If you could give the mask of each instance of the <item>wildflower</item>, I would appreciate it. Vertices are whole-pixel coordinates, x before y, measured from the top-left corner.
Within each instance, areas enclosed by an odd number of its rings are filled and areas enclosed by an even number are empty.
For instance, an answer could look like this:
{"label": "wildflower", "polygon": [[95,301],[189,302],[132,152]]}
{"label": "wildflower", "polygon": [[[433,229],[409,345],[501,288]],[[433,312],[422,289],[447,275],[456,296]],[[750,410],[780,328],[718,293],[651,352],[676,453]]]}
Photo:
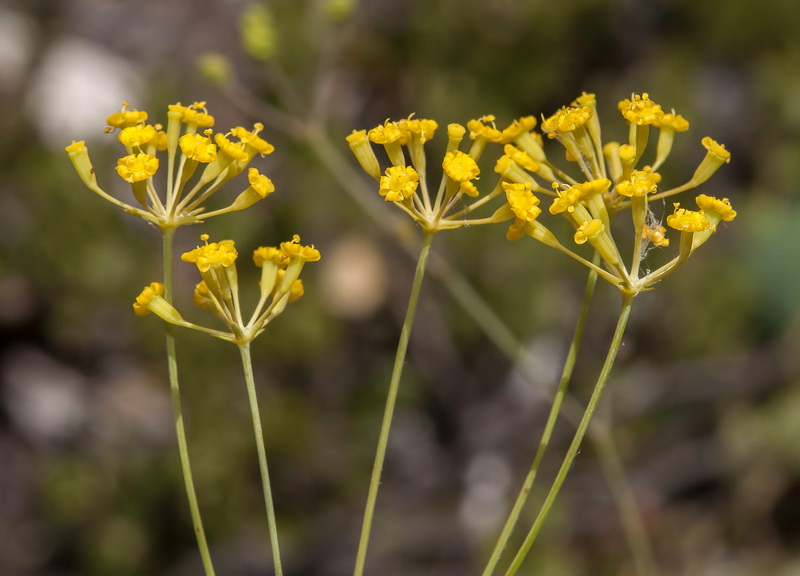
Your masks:
{"label": "wildflower", "polygon": [[620,102],[618,107],[623,116],[629,122],[641,126],[655,124],[661,121],[664,116],[661,106],[650,100],[649,96],[646,92],[641,95],[634,94],[631,99],[626,99]]}
{"label": "wildflower", "polygon": [[737,214],[732,208],[728,199],[724,197],[722,200],[703,194],[699,194],[695,200],[698,206],[714,225],[720,221],[730,222],[734,220]]}
{"label": "wildflower", "polygon": [[[173,230],[179,226],[197,223],[214,216],[242,209],[265,197],[275,189],[265,175],[247,188],[225,207],[208,212],[204,204],[222,185],[243,171],[256,155],[265,156],[273,151],[273,146],[261,137],[263,124],[255,124],[252,130],[237,126],[226,134],[213,133],[214,117],[209,114],[203,101],[186,106],[179,103],[168,105],[166,130],[159,124],[148,124],[149,113],[130,108],[125,102],[121,110],[108,116],[106,132],[119,131],[118,138],[127,153],[118,159],[116,170],[119,176],[131,185],[132,195],[140,206],[134,206],[105,192],[98,183],[84,142],[75,142],[64,148],[84,184],[96,193],[124,210],[158,226],[163,230]],[[159,195],[153,177],[165,171],[166,195]],[[166,152],[166,163],[159,157],[160,152]]]}
{"label": "wildflower", "polygon": [[144,288],[133,304],[134,313],[138,316],[144,316],[152,312],[163,319],[172,323],[177,323],[184,322],[177,310],[168,302],[163,298],[164,292],[164,286],[162,283],[154,282]]}
{"label": "wildflower", "polygon": [[575,244],[582,244],[591,239],[595,239],[604,231],[604,227],[602,223],[599,219],[593,219],[587,221],[580,225],[574,235]]}
{"label": "wildflower", "polygon": [[667,225],[677,230],[691,232],[698,232],[707,230],[711,228],[711,224],[702,212],[692,211],[681,208],[679,203],[675,203],[675,212],[671,215],[667,217]]}
{"label": "wildflower", "polygon": [[696,170],[690,182],[695,186],[702,184],[706,181],[725,163],[730,162],[731,154],[726,150],[724,146],[718,143],[709,137],[705,137],[702,141],[703,146],[707,149],[707,154]]}
{"label": "wildflower", "polygon": [[[346,139],[362,169],[378,181],[378,193],[388,202],[393,202],[419,224],[427,234],[466,225],[488,223],[512,218],[511,212],[504,211],[488,218],[479,219],[467,218],[468,214],[500,194],[502,190],[499,184],[482,197],[476,182],[480,174],[479,159],[488,142],[501,142],[504,133],[494,126],[494,116],[487,116],[469,121],[466,127],[455,122],[447,126],[447,147],[441,165],[443,174],[435,196],[430,193],[427,181],[427,160],[424,145],[433,138],[439,124],[433,120],[411,116],[397,121],[387,120],[382,124],[368,130],[354,130]],[[391,164],[382,174],[378,159],[370,143],[383,146]],[[522,133],[536,122],[519,122],[507,131],[508,138],[523,139]],[[534,162],[525,152],[512,146],[519,160],[533,168]],[[473,142],[468,153],[459,149],[467,133]],[[457,206],[467,199],[473,200],[456,211]]]}
{"label": "wildflower", "polygon": [[477,178],[480,172],[478,165],[472,157],[458,150],[451,151],[446,154],[442,165],[447,176],[454,181],[462,183]]}
{"label": "wildflower", "polygon": [[158,169],[159,165],[159,161],[154,155],[138,153],[140,154],[130,154],[119,159],[116,170],[120,177],[132,184],[152,177]]}
{"label": "wildflower", "polygon": [[148,112],[128,108],[128,103],[124,101],[122,110],[114,113],[107,117],[106,121],[109,127],[114,128],[124,128],[137,125],[145,122],[148,118]]}
{"label": "wildflower", "polygon": [[[680,193],[702,184],[723,164],[730,160],[730,153],[720,144],[707,137],[701,142],[708,152],[688,183],[661,191],[662,177],[656,170],[668,157],[675,134],[689,129],[689,122],[674,110],[667,113],[645,93],[621,101],[618,107],[629,128],[628,143],[602,142],[594,95],[585,93],[541,122],[541,131],[564,146],[567,160],[577,165],[582,177],[572,176],[549,160],[543,149],[521,145],[524,128],[511,128],[508,134],[528,157],[528,161],[507,147],[494,169],[510,184],[502,184],[507,193],[508,211],[498,211],[498,218],[512,213],[515,219],[507,235],[511,240],[528,235],[565,253],[593,269],[625,293],[634,294],[661,280],[684,262],[688,256],[708,239],[720,221],[731,221],[736,214],[727,199],[719,200],[701,194],[697,199],[699,212],[676,207],[675,212],[666,217],[667,227],[680,232],[681,239],[678,257],[644,275],[639,273],[650,246],[666,249],[670,244],[667,230],[652,211],[653,201]],[[523,218],[522,189],[511,191],[511,182],[533,193],[553,196],[548,212],[568,219],[575,228],[573,239],[577,245],[590,244],[600,255],[604,266],[598,268],[572,249],[560,243],[538,216],[532,224]],[[633,259],[628,263],[624,262],[615,238],[613,215],[629,207],[633,224]],[[639,167],[639,162],[646,149],[650,126],[660,130],[654,165]]]}
{"label": "wildflower", "polygon": [[312,246],[301,245],[299,236],[295,235],[291,241],[283,243],[278,247],[260,247],[253,252],[253,261],[262,271],[259,287],[261,296],[248,321],[244,321],[240,303],[238,277],[236,265],[238,254],[233,240],[209,242],[209,236],[205,234],[200,236],[203,244],[183,254],[180,259],[196,266],[202,279],[195,287],[192,300],[199,309],[211,312],[226,325],[228,332],[188,322],[162,297],[164,289],[162,284],[153,283],[144,289],[134,304],[134,312],[140,316],[153,312],[167,322],[206,333],[221,339],[241,344],[250,342],[263,331],[269,322],[283,312],[287,304],[298,300],[305,292],[299,276],[305,263],[317,261],[321,258],[320,252]]}
{"label": "wildflower", "polygon": [[209,129],[204,136],[194,133],[187,133],[180,137],[179,144],[181,151],[186,158],[201,163],[209,163],[216,159],[217,153],[217,148],[210,138],[211,131]]}
{"label": "wildflower", "polygon": [[234,263],[238,255],[232,240],[225,240],[218,243],[214,242],[210,244],[207,243],[209,236],[204,233],[200,238],[205,241],[205,245],[199,247],[182,255],[181,259],[185,262],[195,263],[201,273],[204,273],[213,267],[217,268],[219,267],[226,268]]}
{"label": "wildflower", "polygon": [[118,138],[121,143],[128,148],[141,148],[155,140],[158,132],[155,126],[143,124],[133,126],[129,126],[120,131]]}
{"label": "wildflower", "polygon": [[366,173],[376,179],[381,177],[379,162],[371,146],[366,130],[354,130],[352,134],[346,137],[350,147],[359,163]]}
{"label": "wildflower", "polygon": [[386,201],[401,202],[406,200],[412,197],[418,186],[419,182],[419,175],[413,167],[397,166],[393,166],[386,169],[386,175],[381,177],[379,191],[380,195],[384,197]]}

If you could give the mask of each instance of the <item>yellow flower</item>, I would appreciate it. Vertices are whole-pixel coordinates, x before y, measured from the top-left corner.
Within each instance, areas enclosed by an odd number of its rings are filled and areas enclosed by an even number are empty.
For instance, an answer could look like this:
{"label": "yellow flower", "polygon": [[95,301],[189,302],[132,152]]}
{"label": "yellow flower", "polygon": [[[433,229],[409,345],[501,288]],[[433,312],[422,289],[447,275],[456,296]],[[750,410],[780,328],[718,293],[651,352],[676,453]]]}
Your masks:
{"label": "yellow flower", "polygon": [[635,196],[640,197],[655,193],[662,176],[657,173],[651,172],[648,170],[637,170],[632,173],[630,179],[620,182],[615,189],[618,194],[630,198]]}
{"label": "yellow flower", "polygon": [[223,134],[217,133],[214,137],[214,139],[221,152],[233,161],[247,162],[250,159],[243,144],[239,142],[234,142],[229,139]]}
{"label": "yellow flower", "polygon": [[144,111],[140,111],[135,109],[128,109],[128,103],[124,101],[122,110],[114,113],[107,117],[106,121],[108,125],[113,128],[125,128],[131,126],[135,126],[145,122],[148,118],[148,113]]}
{"label": "yellow flower", "polygon": [[74,141],[65,148],[69,158],[84,184],[94,190],[97,186],[95,172],[88,154],[88,150],[84,141]]}
{"label": "yellow flower", "polygon": [[699,232],[706,231],[712,228],[711,224],[702,212],[688,210],[679,207],[679,203],[674,203],[675,212],[667,217],[667,225],[674,229],[685,232]]}
{"label": "yellow flower", "polygon": [[472,140],[475,140],[480,137],[490,142],[500,142],[503,138],[503,133],[494,126],[495,116],[493,115],[486,115],[478,119],[470,120],[467,124],[467,128],[469,131],[469,135]]}
{"label": "yellow flower", "polygon": [[216,159],[217,153],[217,148],[211,141],[210,136],[210,130],[204,136],[194,133],[188,133],[181,136],[179,140],[179,145],[183,154],[188,159],[194,160],[201,163],[209,163]]}
{"label": "yellow flower", "polygon": [[[273,147],[258,134],[264,126],[256,123],[253,130],[237,127],[227,134],[213,135],[214,118],[205,110],[205,102],[196,102],[188,106],[169,104],[167,129],[163,130],[161,124],[147,124],[148,113],[129,108],[125,102],[121,110],[109,116],[106,133],[120,128],[118,139],[127,148],[127,155],[118,160],[116,170],[120,177],[131,184],[133,197],[138,204],[129,204],[106,192],[98,184],[84,142],[74,142],[65,149],[71,162],[86,186],[106,200],[164,230],[172,230],[180,226],[197,223],[212,217],[246,208],[262,198],[272,190],[270,181],[265,177],[259,178],[227,206],[217,209],[208,209],[205,204],[222,185],[243,171],[257,153],[263,155],[273,151]],[[168,169],[165,195],[160,194],[152,177],[159,169],[161,161],[155,154],[166,150]],[[196,170],[202,162],[204,168]]]}
{"label": "yellow flower", "polygon": [[281,251],[290,259],[300,259],[306,262],[312,262],[320,260],[321,256],[319,251],[315,249],[313,245],[307,246],[300,245],[300,236],[295,234],[290,242],[284,242],[280,244]]}
{"label": "yellow flower", "polygon": [[557,138],[560,133],[574,131],[583,126],[589,121],[593,114],[593,109],[589,106],[582,106],[578,107],[563,107],[554,114],[542,122],[541,127],[542,131],[546,133],[549,138]]}
{"label": "yellow flower", "polygon": [[540,200],[532,193],[530,184],[526,184],[502,182],[502,186],[506,194],[508,204],[517,219],[526,222],[533,222],[540,214],[542,210],[538,207]]}
{"label": "yellow flower", "polygon": [[572,212],[575,210],[575,206],[581,199],[583,195],[582,189],[577,186],[572,186],[563,191],[558,189],[556,184],[554,187],[559,195],[557,198],[555,198],[549,209],[550,214],[557,214],[562,213],[565,211]]}
{"label": "yellow flower", "polygon": [[139,125],[126,127],[119,133],[118,140],[125,146],[130,147],[141,147],[155,140],[157,135],[157,129],[152,125]]}
{"label": "yellow flower", "polygon": [[154,155],[139,153],[137,154],[131,154],[119,159],[116,169],[117,172],[126,182],[133,183],[145,180],[153,176],[157,171],[159,164],[159,160]]}
{"label": "yellow flower", "polygon": [[533,172],[538,172],[540,167],[538,163],[531,158],[527,153],[510,144],[506,144],[504,147],[504,154],[510,158],[520,166],[526,170]]}
{"label": "yellow flower", "polygon": [[459,188],[460,192],[470,197],[475,198],[479,196],[479,191],[475,185],[471,181],[467,181],[461,183]]}
{"label": "yellow flower", "polygon": [[279,267],[284,267],[288,264],[289,257],[285,252],[278,248],[274,247],[259,247],[254,252],[253,257],[255,265],[260,268],[264,265],[265,262],[271,262]]}
{"label": "yellow flower", "polygon": [[371,146],[366,130],[354,130],[346,139],[351,149],[362,168],[371,176],[376,179],[380,179],[381,176],[379,163],[374,151]]}
{"label": "yellow flower", "polygon": [[640,126],[658,124],[664,116],[661,106],[650,100],[648,93],[644,93],[640,96],[636,94],[632,95],[632,99],[626,99],[619,102],[618,107],[624,118],[633,124]]}
{"label": "yellow flower", "polygon": [[189,106],[184,106],[180,103],[169,105],[168,110],[179,117],[180,121],[196,128],[203,128],[212,127],[215,122],[214,117],[207,113],[205,106],[206,102],[196,102]]}
{"label": "yellow flower", "polygon": [[439,127],[436,121],[428,119],[417,119],[410,116],[409,118],[400,120],[396,124],[402,135],[401,139],[401,143],[406,143],[410,139],[412,134],[419,134],[420,138],[420,143],[424,143],[434,137],[435,130]]}
{"label": "yellow flower", "polygon": [[457,123],[450,123],[447,127],[448,138],[452,141],[453,140],[460,142],[463,138],[466,132],[466,128],[462,125]]}
{"label": "yellow flower", "polygon": [[370,141],[377,144],[388,144],[394,142],[399,141],[403,135],[397,123],[386,120],[384,124],[369,130],[368,135]]}
{"label": "yellow flower", "polygon": [[642,230],[642,238],[647,240],[655,246],[664,247],[669,246],[669,239],[665,237],[666,229],[662,226],[657,225],[652,227],[646,225]]}
{"label": "yellow flower", "polygon": [[417,188],[419,181],[419,175],[413,167],[399,166],[393,166],[386,169],[386,175],[380,178],[380,185],[379,192],[381,196],[384,196],[386,201],[395,201],[400,202],[412,197]]}
{"label": "yellow flower", "polygon": [[291,285],[289,289],[289,296],[288,300],[290,303],[299,300],[304,294],[304,287],[303,283],[301,279],[296,279]]}
{"label": "yellow flower", "polygon": [[455,182],[465,182],[477,178],[480,172],[478,165],[471,156],[458,150],[454,150],[446,153],[442,165],[447,175]]}
{"label": "yellow flower", "polygon": [[142,290],[133,305],[134,313],[138,316],[144,316],[150,313],[149,305],[156,296],[163,296],[164,292],[164,285],[161,283],[153,282]]}
{"label": "yellow flower", "polygon": [[732,209],[730,202],[727,198],[720,199],[702,194],[695,199],[697,204],[704,214],[712,215],[719,220],[727,222],[732,222],[738,213]]}
{"label": "yellow flower", "polygon": [[701,141],[702,145],[713,155],[718,162],[722,163],[726,163],[730,162],[731,155],[729,151],[726,150],[725,146],[708,137],[704,137]]}
{"label": "yellow flower", "polygon": [[667,129],[676,132],[683,132],[688,130],[690,126],[688,121],[684,117],[679,114],[675,114],[674,110],[670,113],[666,113],[659,119],[654,122],[654,125],[662,129]]}
{"label": "yellow flower", "polygon": [[206,272],[212,267],[227,267],[232,265],[235,261],[238,255],[233,240],[225,240],[217,242],[208,243],[208,234],[203,234],[200,238],[207,243],[188,252],[184,253],[181,257],[182,261],[196,264],[197,267],[200,272]]}
{"label": "yellow flower", "polygon": [[265,198],[275,190],[274,185],[270,178],[262,174],[255,168],[251,167],[248,171],[248,180],[252,188],[263,198]]}
{"label": "yellow flower", "polygon": [[729,163],[731,158],[731,153],[726,149],[724,145],[720,144],[709,137],[704,137],[701,142],[703,146],[707,149],[706,155],[696,170],[691,181],[696,186],[701,184],[708,180],[724,163]]}
{"label": "yellow flower", "polygon": [[529,133],[536,125],[537,121],[534,116],[525,116],[515,120],[506,128],[502,132],[502,137],[501,141],[504,143],[510,143],[522,135]]}
{"label": "yellow flower", "polygon": [[193,302],[198,309],[205,310],[212,310],[215,308],[211,294],[205,282],[201,280],[195,287],[193,294]]}
{"label": "yellow flower", "polygon": [[574,240],[578,245],[583,244],[590,240],[595,238],[603,232],[605,228],[601,220],[599,219],[592,219],[581,224],[576,231],[574,235]]}
{"label": "yellow flower", "polygon": [[231,130],[231,134],[240,140],[247,150],[251,151],[251,157],[257,153],[263,156],[270,154],[274,151],[274,147],[269,143],[258,135],[263,130],[264,126],[260,123],[256,123],[252,132],[242,127],[236,127]]}

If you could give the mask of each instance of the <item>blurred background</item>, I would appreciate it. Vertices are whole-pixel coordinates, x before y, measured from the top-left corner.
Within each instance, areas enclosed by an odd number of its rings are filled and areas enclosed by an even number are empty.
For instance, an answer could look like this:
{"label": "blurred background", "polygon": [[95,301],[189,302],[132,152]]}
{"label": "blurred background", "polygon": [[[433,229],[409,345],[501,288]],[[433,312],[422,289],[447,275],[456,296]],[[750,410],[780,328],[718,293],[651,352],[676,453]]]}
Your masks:
{"label": "blurred background", "polygon": [[[196,575],[202,573],[182,485],[171,416],[161,322],[133,317],[130,306],[143,285],[160,278],[159,234],[84,188],[63,151],[72,140],[87,140],[100,184],[124,199],[129,192],[113,170],[122,148],[102,127],[124,100],[165,123],[167,103],[206,101],[219,129],[261,121],[277,152],[253,163],[274,180],[278,192],[252,209],[178,232],[177,250],[193,249],[201,232],[235,240],[242,253],[299,235],[322,251],[323,260],[304,269],[306,293],[253,344],[286,575],[340,576],[352,569],[383,404],[413,271],[417,230],[382,201],[347,149],[347,133],[412,114],[447,124],[494,113],[502,127],[517,116],[550,114],[585,90],[596,93],[606,137],[625,138],[625,129],[616,102],[641,91],[690,120],[692,129],[679,137],[663,175],[675,183],[686,181],[705,152],[698,142],[706,134],[726,145],[734,157],[701,190],[731,200],[739,214],[676,274],[639,298],[599,418],[522,573],[558,576],[638,574],[600,455],[613,437],[660,575],[800,576],[800,194],[800,3],[790,0],[673,1],[353,0],[173,0],[3,0],[0,8],[0,576]],[[453,270],[433,272],[426,278],[392,435],[367,567],[380,576],[479,574],[534,453],[555,385],[579,308],[586,274],[580,266],[528,238],[509,244],[503,226],[462,229],[438,236],[433,249]],[[238,355],[233,346],[186,331],[177,334],[183,396],[196,486],[218,575],[237,576],[272,574],[255,450]],[[585,403],[607,347],[620,302],[614,288],[599,285],[572,387],[574,398]],[[464,295],[475,294],[522,344],[537,378],[532,383],[487,334]],[[543,466],[541,486],[550,481],[575,428],[564,419]],[[177,263],[177,303],[189,318],[196,271]],[[255,290],[256,276],[242,257],[241,282]],[[300,130],[291,117],[314,121],[318,133]],[[444,145],[441,127],[428,156],[435,159]],[[244,189],[243,178],[228,186],[228,195]]]}

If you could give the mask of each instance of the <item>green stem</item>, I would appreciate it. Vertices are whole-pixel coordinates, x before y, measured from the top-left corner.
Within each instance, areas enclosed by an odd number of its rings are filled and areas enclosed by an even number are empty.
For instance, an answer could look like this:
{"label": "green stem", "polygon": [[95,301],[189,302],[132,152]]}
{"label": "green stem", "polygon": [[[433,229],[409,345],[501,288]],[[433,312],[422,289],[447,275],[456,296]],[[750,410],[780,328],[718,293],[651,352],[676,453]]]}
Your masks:
{"label": "green stem", "polygon": [[282,570],[274,507],[268,469],[267,460],[259,409],[253,373],[249,342],[238,344],[241,356],[253,423],[266,511],[274,566],[276,576],[282,576]]}
{"label": "green stem", "polygon": [[605,478],[616,504],[627,540],[632,553],[638,576],[656,576],[658,573],[653,556],[652,548],[635,496],[626,476],[624,467],[613,434],[610,423],[604,422],[600,425],[593,425],[589,432],[590,438],[598,452],[598,456]]}
{"label": "green stem", "polygon": [[540,442],[532,464],[515,503],[503,528],[482,576],[490,576],[494,571],[503,551],[506,546],[534,484],[540,464],[547,449],[560,412],[575,365],[598,275],[594,270],[590,270],[584,294],[582,306],[560,379]]}
{"label": "green stem", "polygon": [[[207,543],[197,499],[193,480],[183,419],[178,373],[174,328],[171,324],[165,322],[166,330],[166,345],[169,379],[174,423],[176,431],[182,473],[195,534],[206,576],[214,576],[214,570]],[[172,269],[174,228],[162,229],[164,299],[172,303]]]}
{"label": "green stem", "polygon": [[406,313],[399,340],[382,422],[371,478],[354,572],[354,576],[362,576],[364,569],[367,549],[373,520],[379,486],[388,443],[388,439],[405,359],[408,344],[432,242],[435,233],[427,232],[424,236],[420,251]]}
{"label": "green stem", "polygon": [[518,570],[539,533],[574,462],[593,415],[597,407],[609,377],[616,356],[622,344],[622,338],[629,318],[635,295],[627,293],[622,293],[623,301],[622,309],[617,324],[606,358],[590,399],[560,468],[543,504],[530,530],[507,572],[505,576],[513,576]]}

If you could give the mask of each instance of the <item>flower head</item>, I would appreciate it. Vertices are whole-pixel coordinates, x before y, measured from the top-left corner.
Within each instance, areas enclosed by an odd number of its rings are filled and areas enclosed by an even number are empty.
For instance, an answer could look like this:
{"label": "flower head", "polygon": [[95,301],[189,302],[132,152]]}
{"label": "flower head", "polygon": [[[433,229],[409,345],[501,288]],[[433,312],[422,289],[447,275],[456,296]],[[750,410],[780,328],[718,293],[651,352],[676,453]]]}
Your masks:
{"label": "flower head", "polygon": [[148,307],[156,296],[163,296],[164,292],[164,286],[162,283],[154,282],[145,287],[137,298],[133,305],[134,313],[138,316],[145,316],[151,312]]}
{"label": "flower head", "polygon": [[291,241],[280,243],[280,249],[286,256],[289,260],[298,259],[308,262],[312,262],[320,260],[321,256],[319,251],[312,245],[306,246],[300,244],[300,235],[294,235]]}
{"label": "flower head", "polygon": [[[209,211],[204,204],[222,185],[240,173],[256,155],[264,155],[272,152],[273,148],[261,135],[264,125],[257,123],[252,130],[236,127],[226,134],[213,133],[214,118],[208,113],[204,102],[196,102],[188,106],[177,103],[168,106],[166,131],[157,123],[147,124],[149,113],[130,108],[125,102],[121,110],[107,117],[107,133],[119,129],[118,139],[126,149],[126,155],[118,160],[116,170],[120,177],[131,184],[131,190],[138,206],[132,205],[105,192],[97,183],[85,144],[73,142],[66,150],[83,183],[96,193],[124,210],[166,230],[200,222],[211,217],[248,207],[274,190],[266,176],[259,178],[224,208]],[[160,168],[160,152],[166,152],[168,169],[165,195],[160,195],[152,178]]]}
{"label": "flower head", "polygon": [[619,102],[618,107],[624,118],[630,122],[640,126],[658,124],[663,119],[664,115],[661,106],[650,100],[649,94],[645,93],[641,95],[633,94],[631,99],[626,99]]}
{"label": "flower head", "polygon": [[419,175],[413,167],[407,166],[393,166],[386,169],[386,175],[380,178],[380,184],[379,193],[388,201],[401,202],[412,197],[418,187],[419,181]]}
{"label": "flower head", "polygon": [[182,152],[187,159],[194,160],[200,163],[209,163],[215,160],[217,156],[217,148],[210,138],[211,131],[207,131],[206,135],[202,135],[195,133],[188,133],[181,136],[179,140],[179,145]]}
{"label": "flower head", "polygon": [[237,138],[248,152],[251,157],[257,154],[264,156],[270,154],[274,151],[274,146],[259,136],[259,134],[264,128],[262,123],[255,123],[253,130],[249,131],[243,127],[236,127],[231,130],[231,134]]}
{"label": "flower head", "polygon": [[131,148],[135,147],[140,148],[152,142],[156,139],[158,132],[154,125],[140,124],[135,126],[129,126],[121,130],[118,139],[125,146]]}
{"label": "flower head", "polygon": [[448,177],[457,182],[465,182],[477,178],[480,173],[480,169],[474,159],[469,155],[458,150],[454,150],[446,153],[442,165]]}
{"label": "flower head", "polygon": [[696,199],[697,205],[706,216],[713,216],[718,221],[732,222],[738,213],[732,208],[728,198],[719,199],[703,194],[699,194]]}
{"label": "flower head", "polygon": [[202,310],[210,311],[228,327],[228,332],[187,322],[180,315],[163,297],[164,289],[162,284],[154,283],[145,288],[135,301],[134,311],[138,316],[152,312],[168,322],[239,344],[250,342],[262,332],[270,321],[283,312],[287,304],[300,298],[304,292],[302,281],[298,277],[305,263],[320,260],[320,253],[314,247],[301,245],[299,235],[278,247],[260,247],[253,252],[254,262],[262,271],[259,287],[261,296],[249,320],[245,320],[241,309],[236,264],[237,253],[232,240],[208,243],[209,237],[205,234],[200,236],[205,244],[182,255],[183,261],[195,264],[203,279],[194,287],[193,298],[194,304]]}
{"label": "flower head", "polygon": [[661,179],[661,175],[647,170],[634,171],[629,179],[620,182],[614,190],[619,194],[630,198],[636,196],[641,197],[650,194],[654,194],[657,190],[657,186]]}
{"label": "flower head", "polygon": [[[595,95],[584,93],[574,101],[543,120],[540,127],[543,133],[564,146],[567,161],[577,166],[577,175],[551,162],[541,145],[521,122],[509,128],[508,135],[515,145],[507,145],[495,168],[505,181],[508,206],[505,212],[498,212],[497,217],[513,216],[515,220],[506,237],[513,239],[528,235],[581,261],[624,292],[634,294],[658,282],[686,261],[689,255],[709,238],[719,221],[731,221],[736,215],[729,202],[702,195],[698,197],[699,212],[677,208],[674,213],[666,217],[668,227],[682,232],[678,257],[652,271],[641,263],[649,254],[648,246],[669,247],[668,229],[659,224],[664,217],[656,214],[661,204],[653,202],[698,186],[730,159],[730,153],[721,145],[709,138],[702,139],[708,153],[690,181],[678,186],[663,186],[661,174],[657,171],[669,155],[675,134],[689,130],[689,122],[674,110],[667,113],[645,93],[620,102],[617,107],[628,124],[628,141],[603,143]],[[599,253],[604,265],[598,268],[560,242],[545,225],[537,210],[531,211],[533,192],[554,196],[548,212],[567,218],[575,229],[574,240],[578,245],[588,244]],[[614,214],[629,209],[633,223],[633,235],[627,242],[633,244],[633,259],[628,265],[619,254],[631,252],[617,247]],[[653,165],[638,166],[647,146],[650,126],[660,131]],[[534,212],[536,217],[532,222],[526,221]],[[625,228],[621,234],[631,234]]]}
{"label": "flower head", "polygon": [[248,179],[251,188],[263,198],[265,198],[275,190],[275,187],[271,179],[261,173],[255,168],[250,168],[248,171]]}
{"label": "flower head", "polygon": [[116,170],[120,177],[130,183],[136,183],[147,179],[153,176],[159,168],[159,160],[154,155],[139,153],[137,154],[130,154],[119,159]]}
{"label": "flower head", "polygon": [[503,132],[497,129],[494,123],[495,119],[495,115],[486,115],[480,118],[471,120],[466,124],[469,131],[469,137],[473,140],[482,138],[490,142],[501,142],[503,138]]}
{"label": "flower head", "polygon": [[681,208],[679,203],[674,203],[675,210],[673,214],[667,217],[667,223],[670,227],[680,231],[689,232],[701,232],[711,229],[711,224],[705,216],[702,211],[693,211]]}
{"label": "flower head", "polygon": [[398,141],[403,137],[403,133],[397,123],[386,120],[385,123],[369,130],[368,135],[370,141],[377,144],[387,144]]}
{"label": "flower head", "polygon": [[541,128],[550,138],[554,138],[558,137],[559,133],[572,132],[585,125],[593,115],[593,109],[589,106],[572,106],[568,107],[563,107],[554,114],[542,122]]}
{"label": "flower head", "polygon": [[206,102],[195,102],[188,106],[184,106],[180,103],[169,105],[168,110],[179,119],[179,121],[191,126],[196,129],[199,128],[205,128],[214,126],[215,122],[214,116],[209,115],[205,106]]}
{"label": "flower head", "polygon": [[118,128],[124,128],[138,125],[147,121],[148,117],[148,112],[128,108],[128,103],[124,102],[121,110],[112,114],[106,118],[106,122],[111,129]]}
{"label": "flower head", "polygon": [[517,219],[526,222],[533,222],[541,214],[541,210],[538,206],[540,202],[538,198],[534,195],[529,184],[509,183],[505,181],[502,185],[507,197],[508,204]]}
{"label": "flower head", "polygon": [[233,240],[225,240],[217,242],[208,243],[209,235],[203,234],[201,238],[206,244],[183,254],[181,258],[184,262],[195,263],[200,272],[205,272],[214,267],[227,267],[232,265],[235,261],[238,255]]}
{"label": "flower head", "polygon": [[597,219],[593,219],[585,222],[579,226],[574,235],[574,240],[576,244],[584,244],[589,240],[595,238],[604,231],[604,226],[601,220]]}
{"label": "flower head", "polygon": [[268,262],[280,267],[287,267],[290,258],[284,251],[276,247],[259,247],[254,252],[253,257],[255,265],[260,268],[264,266],[264,264]]}

